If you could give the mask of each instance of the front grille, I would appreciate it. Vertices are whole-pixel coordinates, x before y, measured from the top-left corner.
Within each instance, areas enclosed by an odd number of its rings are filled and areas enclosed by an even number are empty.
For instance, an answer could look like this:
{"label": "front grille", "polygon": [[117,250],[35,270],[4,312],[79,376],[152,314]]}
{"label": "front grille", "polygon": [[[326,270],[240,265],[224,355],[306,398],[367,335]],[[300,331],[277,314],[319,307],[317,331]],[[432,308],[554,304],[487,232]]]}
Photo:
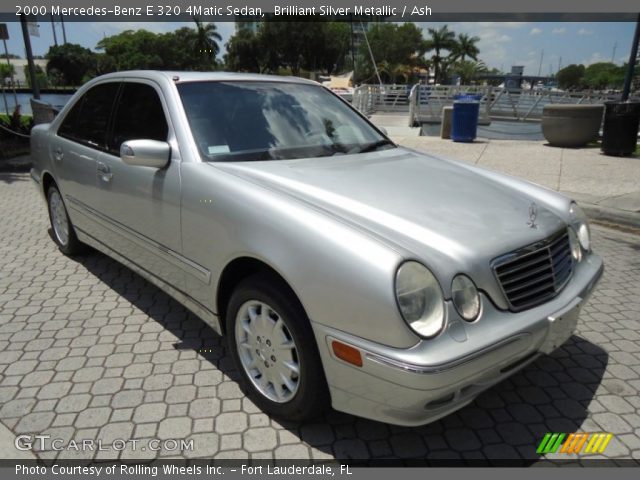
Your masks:
{"label": "front grille", "polygon": [[568,233],[566,229],[546,239],[495,259],[492,264],[496,276],[509,304],[510,310],[519,311],[536,306],[545,302],[556,296],[568,282],[573,270],[573,262]]}

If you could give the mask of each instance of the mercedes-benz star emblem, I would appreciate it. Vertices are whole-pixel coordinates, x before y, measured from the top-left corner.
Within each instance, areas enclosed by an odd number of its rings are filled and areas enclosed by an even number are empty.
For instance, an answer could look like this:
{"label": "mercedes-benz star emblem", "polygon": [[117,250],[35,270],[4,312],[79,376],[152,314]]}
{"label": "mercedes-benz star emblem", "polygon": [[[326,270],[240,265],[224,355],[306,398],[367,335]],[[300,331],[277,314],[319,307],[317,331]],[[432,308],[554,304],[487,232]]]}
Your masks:
{"label": "mercedes-benz star emblem", "polygon": [[526,225],[533,229],[537,228],[537,223],[536,225],[535,221],[537,217],[538,210],[537,206],[535,202],[534,203],[533,201],[529,207],[529,220]]}

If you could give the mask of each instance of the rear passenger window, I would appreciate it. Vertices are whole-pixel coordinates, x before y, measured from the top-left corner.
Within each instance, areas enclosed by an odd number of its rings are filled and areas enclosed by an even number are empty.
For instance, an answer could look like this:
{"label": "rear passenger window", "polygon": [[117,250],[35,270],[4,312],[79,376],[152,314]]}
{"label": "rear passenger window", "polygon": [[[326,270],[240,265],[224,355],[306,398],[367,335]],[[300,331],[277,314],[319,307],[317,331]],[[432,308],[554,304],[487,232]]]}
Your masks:
{"label": "rear passenger window", "polygon": [[166,141],[168,134],[168,126],[160,98],[155,89],[149,85],[140,83],[124,83],[122,92],[116,109],[112,134],[108,144],[109,151],[115,155],[120,155],[120,146],[124,141],[136,139],[148,139],[162,141]]}
{"label": "rear passenger window", "polygon": [[87,91],[83,96],[72,108],[66,116],[58,130],[58,135],[100,149],[105,149],[108,126],[112,107],[118,91],[119,83],[104,83],[96,86]]}

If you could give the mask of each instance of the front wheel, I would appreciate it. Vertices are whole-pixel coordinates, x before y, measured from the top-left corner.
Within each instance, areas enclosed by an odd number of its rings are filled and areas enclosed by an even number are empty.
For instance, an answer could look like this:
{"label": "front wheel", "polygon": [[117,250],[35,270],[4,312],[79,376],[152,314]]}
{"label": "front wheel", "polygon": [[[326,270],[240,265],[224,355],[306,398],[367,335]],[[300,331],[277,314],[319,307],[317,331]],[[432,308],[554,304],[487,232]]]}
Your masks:
{"label": "front wheel", "polygon": [[328,404],[328,394],[324,374],[312,330],[307,316],[292,292],[275,277],[261,275],[246,280],[237,287],[230,300],[226,321],[229,348],[241,377],[241,386],[256,405],[268,414],[294,421],[301,421],[317,416],[323,412]]}
{"label": "front wheel", "polygon": [[47,201],[49,214],[54,240],[62,252],[67,255],[74,255],[83,251],[83,245],[78,239],[70,220],[60,192],[56,186],[51,186],[47,192]]}

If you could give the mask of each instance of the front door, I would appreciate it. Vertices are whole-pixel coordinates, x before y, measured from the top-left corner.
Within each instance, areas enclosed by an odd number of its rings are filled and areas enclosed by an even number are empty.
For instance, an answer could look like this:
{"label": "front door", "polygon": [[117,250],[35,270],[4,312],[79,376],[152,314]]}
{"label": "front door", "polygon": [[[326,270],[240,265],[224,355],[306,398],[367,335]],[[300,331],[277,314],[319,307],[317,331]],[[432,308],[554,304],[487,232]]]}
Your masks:
{"label": "front door", "polygon": [[113,113],[112,126],[108,135],[106,151],[96,164],[97,183],[100,198],[99,213],[107,245],[133,263],[181,290],[183,283],[183,274],[178,260],[181,249],[179,152],[172,148],[171,157],[165,167],[159,168],[128,165],[122,161],[119,154],[121,145],[125,140],[148,139],[168,142],[177,146],[168,118],[166,105],[159,86],[150,81],[124,81]]}

